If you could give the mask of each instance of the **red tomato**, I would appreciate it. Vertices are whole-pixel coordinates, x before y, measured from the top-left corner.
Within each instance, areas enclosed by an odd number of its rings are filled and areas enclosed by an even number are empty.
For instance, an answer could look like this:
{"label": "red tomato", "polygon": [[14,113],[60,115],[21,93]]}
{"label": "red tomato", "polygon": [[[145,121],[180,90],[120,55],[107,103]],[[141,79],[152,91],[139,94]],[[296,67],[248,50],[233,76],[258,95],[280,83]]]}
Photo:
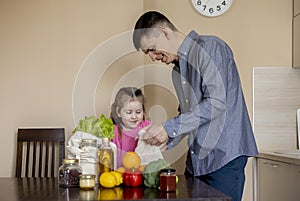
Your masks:
{"label": "red tomato", "polygon": [[139,186],[142,184],[143,184],[143,177],[142,172],[139,171],[135,169],[131,169],[133,170],[125,170],[123,174],[123,182],[125,185],[134,187]]}

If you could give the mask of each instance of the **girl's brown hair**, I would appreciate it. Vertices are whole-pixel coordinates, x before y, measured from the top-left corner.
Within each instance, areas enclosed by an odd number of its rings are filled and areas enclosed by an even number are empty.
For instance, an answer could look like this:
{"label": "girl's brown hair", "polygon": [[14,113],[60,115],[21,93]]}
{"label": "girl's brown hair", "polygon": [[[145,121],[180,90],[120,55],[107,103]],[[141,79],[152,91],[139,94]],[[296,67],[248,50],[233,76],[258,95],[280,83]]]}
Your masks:
{"label": "girl's brown hair", "polygon": [[125,88],[121,88],[116,95],[114,102],[111,107],[111,115],[110,115],[113,121],[113,123],[117,125],[120,130],[123,126],[122,118],[119,117],[118,114],[123,107],[125,103],[131,101],[135,101],[137,100],[142,103],[143,109],[143,111],[145,111],[144,102],[145,104],[145,99],[141,89],[139,89],[135,87],[123,87]]}

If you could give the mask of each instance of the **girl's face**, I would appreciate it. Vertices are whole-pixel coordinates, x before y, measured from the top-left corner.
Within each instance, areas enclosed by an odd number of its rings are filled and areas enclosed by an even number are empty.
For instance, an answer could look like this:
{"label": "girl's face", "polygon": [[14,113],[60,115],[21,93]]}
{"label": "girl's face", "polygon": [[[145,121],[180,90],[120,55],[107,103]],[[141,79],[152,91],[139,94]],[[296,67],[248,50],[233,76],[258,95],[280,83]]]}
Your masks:
{"label": "girl's face", "polygon": [[136,100],[132,101],[126,101],[123,106],[118,113],[118,115],[121,119],[122,117],[123,126],[123,130],[130,130],[136,128],[142,121],[144,116],[143,107],[142,103],[140,101]]}

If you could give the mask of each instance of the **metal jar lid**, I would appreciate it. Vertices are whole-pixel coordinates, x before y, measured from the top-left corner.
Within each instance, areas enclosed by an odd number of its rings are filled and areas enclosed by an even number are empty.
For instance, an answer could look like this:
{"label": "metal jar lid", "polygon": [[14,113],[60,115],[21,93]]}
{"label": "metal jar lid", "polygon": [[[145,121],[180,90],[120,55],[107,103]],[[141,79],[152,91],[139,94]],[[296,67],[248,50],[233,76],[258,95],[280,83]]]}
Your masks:
{"label": "metal jar lid", "polygon": [[92,146],[96,147],[97,141],[96,139],[83,139],[82,138],[81,143],[79,148],[86,146]]}
{"label": "metal jar lid", "polygon": [[80,177],[82,179],[95,179],[96,175],[90,174],[81,174]]}
{"label": "metal jar lid", "polygon": [[63,159],[62,163],[64,164],[68,164],[77,163],[80,161],[77,159]]}
{"label": "metal jar lid", "polygon": [[161,169],[160,172],[163,173],[175,173],[176,171],[176,169],[168,168],[164,168],[166,169]]}

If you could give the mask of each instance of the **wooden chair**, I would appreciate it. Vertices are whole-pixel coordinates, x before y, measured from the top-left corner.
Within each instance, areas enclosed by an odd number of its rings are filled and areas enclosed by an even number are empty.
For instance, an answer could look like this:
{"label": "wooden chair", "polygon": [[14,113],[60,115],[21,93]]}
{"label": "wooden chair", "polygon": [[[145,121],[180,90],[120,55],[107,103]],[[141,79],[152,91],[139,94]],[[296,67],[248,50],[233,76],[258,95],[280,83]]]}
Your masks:
{"label": "wooden chair", "polygon": [[59,166],[61,165],[62,161],[65,156],[65,128],[19,128],[17,135],[17,148],[16,171],[16,177],[57,177],[58,171]]}

